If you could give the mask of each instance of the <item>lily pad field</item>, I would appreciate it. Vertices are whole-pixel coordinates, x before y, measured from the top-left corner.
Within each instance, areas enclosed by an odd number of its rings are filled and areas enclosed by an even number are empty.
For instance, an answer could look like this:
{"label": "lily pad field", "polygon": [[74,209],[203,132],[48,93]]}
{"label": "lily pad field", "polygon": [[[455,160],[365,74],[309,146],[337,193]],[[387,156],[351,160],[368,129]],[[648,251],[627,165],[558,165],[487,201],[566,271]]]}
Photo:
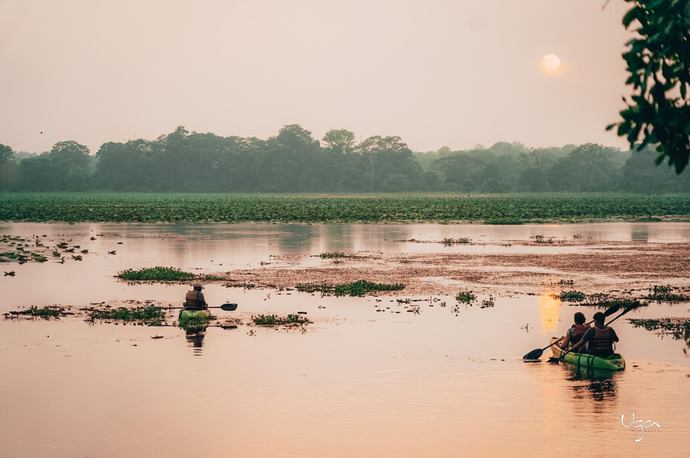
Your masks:
{"label": "lily pad field", "polygon": [[94,221],[107,222],[397,222],[431,221],[438,222],[481,222],[491,224],[509,224],[555,222],[577,222],[607,220],[651,221],[672,220],[682,221],[690,218],[690,194],[664,194],[654,195],[610,193],[471,194],[361,194],[339,195],[301,194],[162,194],[140,193],[1,193],[0,198],[0,221],[63,222]]}

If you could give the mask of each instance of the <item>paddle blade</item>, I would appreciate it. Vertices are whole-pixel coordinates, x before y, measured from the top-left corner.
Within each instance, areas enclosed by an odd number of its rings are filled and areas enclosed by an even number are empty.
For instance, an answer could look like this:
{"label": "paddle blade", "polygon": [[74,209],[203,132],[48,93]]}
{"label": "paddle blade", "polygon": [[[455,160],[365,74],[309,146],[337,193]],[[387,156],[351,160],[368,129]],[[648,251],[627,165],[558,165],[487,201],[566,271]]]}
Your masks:
{"label": "paddle blade", "polygon": [[561,358],[554,357],[550,357],[547,361],[548,363],[557,364],[559,363],[560,359]]}
{"label": "paddle blade", "polygon": [[544,350],[542,349],[536,349],[529,352],[523,356],[523,360],[535,360],[539,359],[542,355]]}
{"label": "paddle blade", "polygon": [[610,307],[604,312],[604,315],[608,317],[609,316],[615,313],[620,309],[620,305],[619,304],[615,304]]}
{"label": "paddle blade", "polygon": [[222,305],[221,304],[220,308],[225,311],[233,311],[237,309],[238,305],[239,304],[231,303],[227,303]]}

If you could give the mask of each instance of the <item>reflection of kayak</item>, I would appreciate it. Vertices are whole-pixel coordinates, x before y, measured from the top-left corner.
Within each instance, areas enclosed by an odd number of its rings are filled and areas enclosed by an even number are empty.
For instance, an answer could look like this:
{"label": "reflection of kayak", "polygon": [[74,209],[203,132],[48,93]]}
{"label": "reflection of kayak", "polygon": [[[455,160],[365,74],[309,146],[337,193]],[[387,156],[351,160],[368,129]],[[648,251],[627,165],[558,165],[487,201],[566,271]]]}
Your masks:
{"label": "reflection of kayak", "polygon": [[[566,362],[582,368],[588,368],[610,370],[616,371],[625,369],[625,361],[621,354],[616,353],[607,357],[603,357],[595,356],[584,353],[571,353],[566,354],[562,360]],[[551,347],[554,358],[560,358],[564,350],[556,345]],[[552,343],[560,339],[554,336],[551,340]]]}
{"label": "reflection of kayak", "polygon": [[184,309],[180,311],[178,320],[181,327],[196,326],[203,325],[211,319],[211,313],[207,310],[190,310]]}

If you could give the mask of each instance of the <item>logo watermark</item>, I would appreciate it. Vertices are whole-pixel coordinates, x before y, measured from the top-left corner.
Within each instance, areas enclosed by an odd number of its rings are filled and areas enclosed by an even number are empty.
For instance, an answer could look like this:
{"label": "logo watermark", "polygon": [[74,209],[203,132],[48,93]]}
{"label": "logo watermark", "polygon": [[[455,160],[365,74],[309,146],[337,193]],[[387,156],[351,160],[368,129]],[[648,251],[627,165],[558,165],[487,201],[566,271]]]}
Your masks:
{"label": "logo watermark", "polygon": [[626,415],[624,414],[621,415],[621,423],[624,428],[638,430],[640,435],[635,440],[635,442],[639,442],[643,439],[646,432],[651,431],[657,431],[661,429],[661,426],[656,420],[651,420],[635,419],[635,413],[633,412],[629,423],[626,425]]}

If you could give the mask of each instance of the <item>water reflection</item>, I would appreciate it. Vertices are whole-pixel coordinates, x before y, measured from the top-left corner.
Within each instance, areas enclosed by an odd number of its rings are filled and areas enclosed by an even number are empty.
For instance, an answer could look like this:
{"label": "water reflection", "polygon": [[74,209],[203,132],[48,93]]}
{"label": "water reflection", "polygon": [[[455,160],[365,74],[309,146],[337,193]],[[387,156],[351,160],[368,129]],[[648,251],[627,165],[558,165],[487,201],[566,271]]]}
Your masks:
{"label": "water reflection", "polygon": [[539,300],[540,320],[540,324],[542,333],[553,333],[557,329],[560,312],[561,300],[555,297],[554,296],[554,291],[550,289],[544,289],[540,294]]}
{"label": "water reflection", "polygon": [[633,224],[631,227],[631,241],[642,242],[647,243],[649,240],[649,226],[645,224]]}
{"label": "water reflection", "polygon": [[311,248],[315,238],[315,231],[314,226],[295,224],[291,225],[280,226],[282,230],[278,232],[276,239],[279,254],[303,254]]}
{"label": "water reflection", "polygon": [[[612,411],[617,405],[617,396],[618,390],[616,378],[621,375],[618,372],[575,366],[567,364],[563,366],[569,373],[567,379],[572,382],[571,386],[574,393],[574,398],[577,402],[574,403],[575,409],[579,414],[585,415],[598,414]],[[587,402],[589,400],[594,402]]]}
{"label": "water reflection", "polygon": [[202,356],[203,352],[203,343],[206,333],[207,327],[193,327],[191,328],[184,329],[186,341],[189,347],[193,347],[194,356]]}

